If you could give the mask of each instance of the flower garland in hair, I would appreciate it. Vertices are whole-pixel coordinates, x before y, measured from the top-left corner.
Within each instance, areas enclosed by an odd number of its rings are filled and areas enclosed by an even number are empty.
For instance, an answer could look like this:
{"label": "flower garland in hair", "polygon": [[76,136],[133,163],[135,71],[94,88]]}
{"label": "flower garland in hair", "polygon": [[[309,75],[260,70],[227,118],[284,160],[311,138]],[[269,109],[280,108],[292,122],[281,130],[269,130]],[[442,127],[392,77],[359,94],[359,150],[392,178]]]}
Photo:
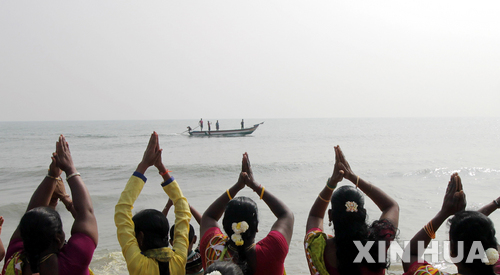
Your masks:
{"label": "flower garland in hair", "polygon": [[232,241],[234,242],[236,246],[242,246],[244,243],[243,238],[242,240],[241,234],[246,232],[248,230],[249,226],[247,222],[246,221],[242,221],[237,223],[232,223],[232,230],[235,232],[231,236]]}
{"label": "flower garland in hair", "polygon": [[358,204],[356,202],[352,201],[347,201],[345,205],[346,207],[346,212],[358,212],[358,208],[357,210]]}
{"label": "flower garland in hair", "polygon": [[499,254],[497,250],[494,248],[488,248],[485,252],[486,255],[485,256],[482,261],[487,265],[493,265],[497,262],[499,258]]}
{"label": "flower garland in hair", "polygon": [[220,271],[216,270],[215,270],[211,272],[206,274],[207,275],[222,275]]}

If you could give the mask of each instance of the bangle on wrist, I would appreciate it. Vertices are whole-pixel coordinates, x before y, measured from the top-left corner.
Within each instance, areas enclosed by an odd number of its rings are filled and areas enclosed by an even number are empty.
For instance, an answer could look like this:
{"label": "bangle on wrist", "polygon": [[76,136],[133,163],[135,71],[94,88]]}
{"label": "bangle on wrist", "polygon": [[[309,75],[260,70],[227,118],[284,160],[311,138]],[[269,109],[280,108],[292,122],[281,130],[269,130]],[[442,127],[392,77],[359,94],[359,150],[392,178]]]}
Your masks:
{"label": "bangle on wrist", "polygon": [[265,187],[262,187],[261,193],[260,196],[261,201],[263,198],[264,193],[265,191]]}
{"label": "bangle on wrist", "polygon": [[81,176],[80,173],[76,172],[66,177],[66,181],[67,181],[72,178],[76,176]]}
{"label": "bangle on wrist", "polygon": [[165,172],[159,172],[160,175],[163,176],[167,175],[168,173],[173,172],[167,169],[166,170]]}
{"label": "bangle on wrist", "polygon": [[492,201],[495,203],[495,204],[497,208],[500,208],[500,204],[497,200],[496,198],[495,200]]}
{"label": "bangle on wrist", "polygon": [[48,174],[47,173],[46,177],[57,180],[62,180],[61,177],[55,177]]}
{"label": "bangle on wrist", "polygon": [[330,186],[330,182],[331,178],[330,176],[327,181],[326,186],[327,188],[333,191],[335,188],[335,187]]}
{"label": "bangle on wrist", "polygon": [[226,192],[229,199],[232,200],[233,199],[230,194],[229,189],[227,189]]}

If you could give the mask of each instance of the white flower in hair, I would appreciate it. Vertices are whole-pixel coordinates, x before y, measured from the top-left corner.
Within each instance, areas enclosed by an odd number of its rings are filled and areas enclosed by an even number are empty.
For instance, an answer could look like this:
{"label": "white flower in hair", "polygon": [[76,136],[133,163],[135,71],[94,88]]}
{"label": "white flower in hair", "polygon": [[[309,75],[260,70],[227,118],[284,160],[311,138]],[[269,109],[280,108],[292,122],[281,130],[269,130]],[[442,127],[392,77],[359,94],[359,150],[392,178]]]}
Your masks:
{"label": "white flower in hair", "polygon": [[497,262],[499,258],[499,254],[497,250],[493,248],[488,248],[485,253],[486,255],[486,257],[481,261],[487,265],[493,265]]}
{"label": "white flower in hair", "polygon": [[241,221],[243,222],[233,223],[232,224],[232,229],[234,232],[235,233],[231,235],[231,238],[236,245],[238,246],[242,246],[244,243],[243,238],[242,240],[241,234],[244,233],[248,230],[249,226],[247,222],[245,221]]}
{"label": "white flower in hair", "polygon": [[356,202],[352,201],[347,201],[345,205],[346,207],[346,212],[358,212],[358,208],[357,210],[358,204]]}
{"label": "white flower in hair", "polygon": [[205,274],[208,275],[222,275],[220,271],[216,270],[214,271],[213,271],[209,273]]}

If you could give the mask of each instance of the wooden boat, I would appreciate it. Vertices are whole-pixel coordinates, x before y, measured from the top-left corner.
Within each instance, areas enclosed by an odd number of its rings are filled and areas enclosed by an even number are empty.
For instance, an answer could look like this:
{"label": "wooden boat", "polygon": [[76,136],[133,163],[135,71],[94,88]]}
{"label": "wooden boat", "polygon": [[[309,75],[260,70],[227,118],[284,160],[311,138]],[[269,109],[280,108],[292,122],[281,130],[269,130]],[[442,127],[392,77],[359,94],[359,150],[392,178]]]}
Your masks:
{"label": "wooden boat", "polygon": [[264,123],[265,122],[260,122],[262,123],[256,124],[250,128],[237,129],[227,130],[220,130],[202,131],[198,131],[188,130],[189,135],[192,136],[243,136],[251,134],[257,129],[259,125]]}

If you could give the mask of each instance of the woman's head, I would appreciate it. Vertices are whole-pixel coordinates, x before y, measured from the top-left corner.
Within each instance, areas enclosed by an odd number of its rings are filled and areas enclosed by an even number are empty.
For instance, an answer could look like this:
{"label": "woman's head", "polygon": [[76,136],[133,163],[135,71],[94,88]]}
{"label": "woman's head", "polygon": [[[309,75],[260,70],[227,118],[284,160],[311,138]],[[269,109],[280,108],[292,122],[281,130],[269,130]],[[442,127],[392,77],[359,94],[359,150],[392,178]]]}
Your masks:
{"label": "woman's head", "polygon": [[[333,223],[335,234],[335,239],[337,252],[336,255],[338,262],[338,269],[340,274],[360,274],[360,264],[366,266],[372,271],[376,272],[387,267],[387,262],[377,263],[368,263],[365,258],[362,263],[354,263],[354,259],[358,256],[359,250],[354,243],[354,241],[360,241],[364,246],[369,241],[378,241],[379,236],[371,233],[380,226],[376,223],[370,228],[366,222],[368,216],[364,207],[364,198],[360,191],[350,186],[342,186],[335,191],[331,198],[331,210],[329,210],[329,218]],[[372,246],[369,252],[373,259],[378,259],[378,248],[379,242],[376,242],[377,245]]]}
{"label": "woman's head", "polygon": [[[256,203],[248,197],[236,197],[227,204],[222,223],[223,223],[223,227],[226,233],[230,237],[235,233],[233,229],[233,223],[246,222],[249,226],[248,230],[240,234],[244,242],[243,246],[247,246],[252,244],[256,234],[258,226],[258,211]],[[230,244],[235,245],[231,239]]]}
{"label": "woman's head", "polygon": [[238,265],[234,264],[233,262],[225,261],[217,261],[210,265],[206,270],[205,274],[210,275],[243,275],[243,273]]}
{"label": "woman's head", "polygon": [[251,248],[251,246],[254,242],[255,236],[258,229],[258,211],[256,203],[248,197],[236,197],[227,204],[223,220],[222,222],[224,230],[229,237],[228,244],[237,250],[237,257],[233,258],[244,274],[253,274],[253,272],[246,261],[247,248]]}
{"label": "woman's head", "polygon": [[358,190],[350,186],[342,186],[334,192],[331,198],[331,206],[332,208],[329,213],[331,222],[333,222],[336,235],[339,233],[343,234],[343,231],[347,230],[350,232],[344,232],[347,233],[358,230],[362,225],[366,225],[366,221],[367,217],[366,210],[364,207],[364,197]]}
{"label": "woman's head", "polygon": [[473,270],[483,270],[481,274],[485,274],[492,273],[492,265],[486,265],[479,259],[475,259],[471,261],[467,261],[471,249],[475,251],[471,253],[477,253],[477,246],[479,241],[485,251],[489,248],[497,249],[498,244],[495,236],[496,232],[492,221],[485,215],[476,211],[462,211],[455,214],[454,217],[449,220],[450,228],[449,232],[450,244],[450,253],[452,257],[460,256],[460,249],[463,249],[462,253],[463,257],[460,263]]}
{"label": "woman's head", "polygon": [[141,251],[158,248],[164,247],[168,247],[168,241],[169,225],[168,221],[164,215],[160,211],[153,209],[146,209],[137,213],[132,219],[134,223],[135,227],[135,232]]}
{"label": "woman's head", "polygon": [[59,213],[53,209],[48,207],[38,207],[26,212],[21,219],[19,226],[21,237],[23,241],[24,249],[30,263],[30,266],[33,273],[38,272],[38,264],[41,256],[56,252],[64,246],[65,236],[63,231],[62,222]]}

